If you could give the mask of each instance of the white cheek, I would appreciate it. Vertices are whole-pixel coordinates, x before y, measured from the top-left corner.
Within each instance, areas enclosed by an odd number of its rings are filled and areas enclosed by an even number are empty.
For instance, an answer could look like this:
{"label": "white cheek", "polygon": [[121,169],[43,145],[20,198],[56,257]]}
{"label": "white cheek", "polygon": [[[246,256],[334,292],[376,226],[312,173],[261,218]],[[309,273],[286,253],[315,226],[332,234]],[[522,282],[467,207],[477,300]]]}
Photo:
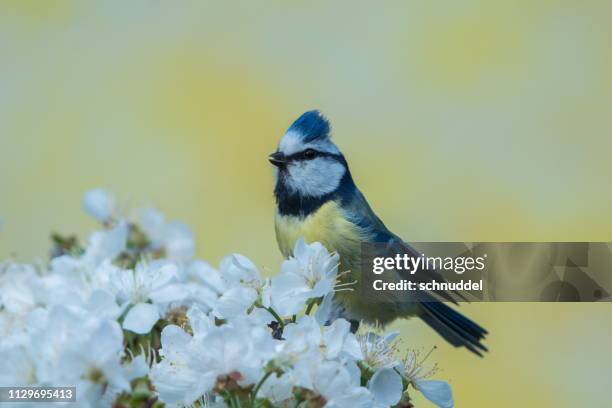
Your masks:
{"label": "white cheek", "polygon": [[296,162],[291,164],[288,169],[289,176],[286,181],[287,185],[291,191],[298,192],[304,196],[317,197],[333,192],[339,185],[346,171],[344,166],[333,159],[319,158],[313,160]]}

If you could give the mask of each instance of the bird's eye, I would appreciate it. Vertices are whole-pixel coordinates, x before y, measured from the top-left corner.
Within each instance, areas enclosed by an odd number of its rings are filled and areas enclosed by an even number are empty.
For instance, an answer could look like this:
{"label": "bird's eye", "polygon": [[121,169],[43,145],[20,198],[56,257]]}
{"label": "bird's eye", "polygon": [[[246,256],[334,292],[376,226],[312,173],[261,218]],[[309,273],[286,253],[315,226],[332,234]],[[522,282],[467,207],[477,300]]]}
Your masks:
{"label": "bird's eye", "polygon": [[316,151],[312,149],[308,149],[304,151],[304,157],[307,159],[311,159],[315,158],[316,155]]}

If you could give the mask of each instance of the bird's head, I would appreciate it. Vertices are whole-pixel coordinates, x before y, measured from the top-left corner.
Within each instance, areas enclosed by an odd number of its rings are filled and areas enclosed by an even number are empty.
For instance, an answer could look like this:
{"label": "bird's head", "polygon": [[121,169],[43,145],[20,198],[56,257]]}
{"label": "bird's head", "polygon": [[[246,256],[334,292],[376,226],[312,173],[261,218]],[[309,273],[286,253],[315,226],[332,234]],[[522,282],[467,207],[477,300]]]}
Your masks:
{"label": "bird's head", "polygon": [[277,185],[290,194],[295,194],[304,197],[320,197],[333,192],[338,188],[344,176],[349,172],[345,159],[330,137],[330,123],[319,111],[313,110],[304,113],[290,126],[282,138],[276,151],[268,157],[270,161],[276,168]]}

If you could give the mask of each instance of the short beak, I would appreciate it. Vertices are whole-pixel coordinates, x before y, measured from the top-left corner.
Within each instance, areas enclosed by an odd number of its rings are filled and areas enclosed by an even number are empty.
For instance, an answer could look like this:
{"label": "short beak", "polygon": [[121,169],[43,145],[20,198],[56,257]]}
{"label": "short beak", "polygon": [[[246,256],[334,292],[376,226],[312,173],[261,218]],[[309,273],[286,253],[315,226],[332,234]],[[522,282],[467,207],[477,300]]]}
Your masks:
{"label": "short beak", "polygon": [[284,166],[287,162],[285,157],[283,153],[281,152],[275,152],[269,156],[269,161],[275,166],[280,167]]}

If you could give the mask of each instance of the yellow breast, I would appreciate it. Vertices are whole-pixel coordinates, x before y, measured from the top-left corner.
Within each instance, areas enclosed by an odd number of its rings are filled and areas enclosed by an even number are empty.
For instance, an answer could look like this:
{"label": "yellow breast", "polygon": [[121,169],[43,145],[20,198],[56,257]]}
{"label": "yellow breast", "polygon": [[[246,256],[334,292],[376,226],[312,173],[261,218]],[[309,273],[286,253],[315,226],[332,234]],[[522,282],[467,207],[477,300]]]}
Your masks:
{"label": "yellow breast", "polygon": [[[361,243],[369,238],[367,232],[347,219],[340,206],[335,202],[328,202],[308,217],[302,218],[277,214],[275,223],[277,240],[281,251],[285,257],[291,256],[295,243],[299,238],[304,238],[308,242],[320,242],[330,251],[335,251],[340,255],[339,276],[342,283],[356,282],[352,289],[336,292],[334,300],[341,303],[344,308],[360,318],[370,322],[386,323],[392,320],[397,314],[394,303],[376,303],[377,307],[373,307],[375,300],[366,301],[360,298],[361,291],[359,286],[361,267]],[[387,317],[381,311],[386,311]],[[392,309],[391,313],[386,309]]]}
{"label": "yellow breast", "polygon": [[351,265],[353,258],[359,256],[361,243],[365,238],[363,230],[347,219],[340,206],[335,201],[329,201],[307,217],[303,218],[292,216],[281,215],[277,213],[275,223],[277,240],[282,254],[286,257],[290,256],[296,241],[300,238],[304,238],[308,242],[321,242],[328,250],[338,252],[342,265]]}

